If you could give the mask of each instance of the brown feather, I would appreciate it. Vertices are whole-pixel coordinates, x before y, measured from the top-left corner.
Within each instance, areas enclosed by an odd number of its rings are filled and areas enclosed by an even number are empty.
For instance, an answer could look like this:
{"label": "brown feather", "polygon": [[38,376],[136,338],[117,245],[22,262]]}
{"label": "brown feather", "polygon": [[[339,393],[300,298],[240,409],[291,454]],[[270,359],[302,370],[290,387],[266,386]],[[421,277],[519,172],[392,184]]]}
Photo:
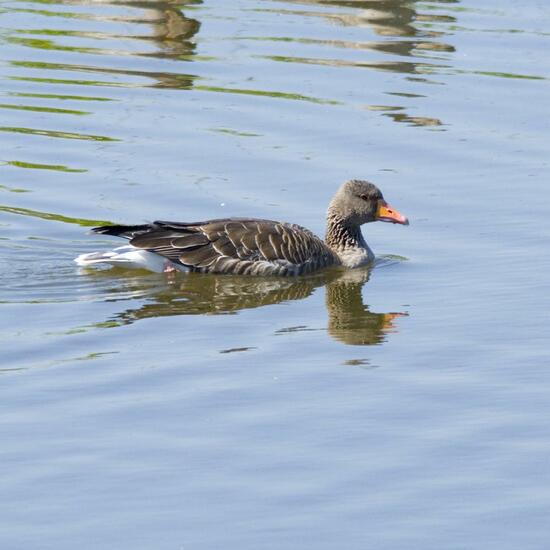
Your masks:
{"label": "brown feather", "polygon": [[[259,219],[246,219],[222,219],[196,223],[156,222],[147,226],[134,226],[123,235],[128,235],[133,246],[154,252],[171,260],[184,265],[193,271],[266,275],[294,275],[309,272],[313,269],[339,263],[337,256],[314,234],[300,226]],[[119,226],[116,230],[123,234],[124,226]]]}

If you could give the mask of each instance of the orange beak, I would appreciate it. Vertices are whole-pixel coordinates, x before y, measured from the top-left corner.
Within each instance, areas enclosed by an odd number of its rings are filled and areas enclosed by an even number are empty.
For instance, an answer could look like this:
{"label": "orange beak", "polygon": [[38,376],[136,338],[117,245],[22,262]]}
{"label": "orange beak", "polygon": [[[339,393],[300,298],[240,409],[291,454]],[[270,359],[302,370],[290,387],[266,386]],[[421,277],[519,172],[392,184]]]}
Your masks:
{"label": "orange beak", "polygon": [[404,225],[409,225],[409,222],[407,218],[394,209],[383,200],[379,200],[375,217],[377,221],[381,221],[385,222],[396,223]]}

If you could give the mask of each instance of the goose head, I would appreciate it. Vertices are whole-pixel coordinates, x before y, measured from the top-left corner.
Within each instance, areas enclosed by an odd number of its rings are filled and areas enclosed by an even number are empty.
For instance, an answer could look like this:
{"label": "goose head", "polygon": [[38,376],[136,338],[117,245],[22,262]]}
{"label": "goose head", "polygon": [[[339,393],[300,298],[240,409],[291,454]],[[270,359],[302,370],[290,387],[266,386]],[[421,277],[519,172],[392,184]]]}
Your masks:
{"label": "goose head", "polygon": [[408,219],[393,208],[385,201],[381,191],[372,183],[362,180],[349,180],[340,186],[330,203],[327,214],[329,218],[335,218],[349,226],[359,226],[369,222],[380,221],[408,225]]}

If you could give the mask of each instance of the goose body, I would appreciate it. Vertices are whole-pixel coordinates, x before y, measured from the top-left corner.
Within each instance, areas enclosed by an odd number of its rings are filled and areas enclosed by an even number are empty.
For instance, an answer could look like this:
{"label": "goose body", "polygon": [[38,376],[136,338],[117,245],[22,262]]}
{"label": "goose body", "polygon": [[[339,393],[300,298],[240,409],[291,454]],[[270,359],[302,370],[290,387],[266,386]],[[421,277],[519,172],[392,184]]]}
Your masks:
{"label": "goose body", "polygon": [[117,236],[128,239],[129,244],[110,251],[79,255],[74,262],[82,266],[105,263],[117,266],[145,268],[157,272],[178,270],[187,271],[252,275],[296,276],[311,273],[320,269],[337,265],[353,268],[371,262],[374,255],[363,238],[360,227],[363,223],[377,220],[403,224],[409,224],[406,218],[388,206],[378,188],[372,184],[361,180],[350,180],[341,186],[330,203],[327,214],[327,231],[324,241],[307,229],[298,225],[262,219],[230,218],[188,223],[161,221],[139,225],[110,225],[93,228],[94,233]]}

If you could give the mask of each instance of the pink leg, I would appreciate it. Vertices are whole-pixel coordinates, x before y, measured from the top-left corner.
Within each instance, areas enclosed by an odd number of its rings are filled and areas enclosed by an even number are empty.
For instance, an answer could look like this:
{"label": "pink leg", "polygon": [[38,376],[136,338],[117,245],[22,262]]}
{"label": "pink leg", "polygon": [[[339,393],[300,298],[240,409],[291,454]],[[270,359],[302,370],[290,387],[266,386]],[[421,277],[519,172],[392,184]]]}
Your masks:
{"label": "pink leg", "polygon": [[166,261],[163,267],[163,273],[172,273],[177,271],[176,267],[170,261]]}

